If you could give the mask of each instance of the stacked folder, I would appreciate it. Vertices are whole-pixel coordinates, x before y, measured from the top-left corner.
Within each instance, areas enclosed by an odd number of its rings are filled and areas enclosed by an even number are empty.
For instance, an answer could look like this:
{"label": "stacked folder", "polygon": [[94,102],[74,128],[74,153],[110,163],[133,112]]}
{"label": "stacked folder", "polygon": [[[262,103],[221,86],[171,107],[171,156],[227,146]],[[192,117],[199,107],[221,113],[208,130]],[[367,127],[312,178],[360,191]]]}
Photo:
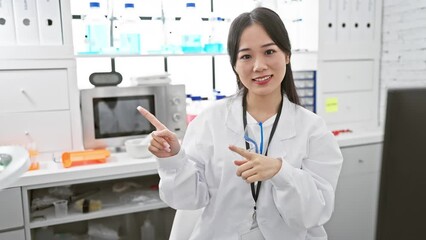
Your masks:
{"label": "stacked folder", "polygon": [[27,45],[63,45],[61,18],[60,0],[0,0],[0,37],[0,46]]}

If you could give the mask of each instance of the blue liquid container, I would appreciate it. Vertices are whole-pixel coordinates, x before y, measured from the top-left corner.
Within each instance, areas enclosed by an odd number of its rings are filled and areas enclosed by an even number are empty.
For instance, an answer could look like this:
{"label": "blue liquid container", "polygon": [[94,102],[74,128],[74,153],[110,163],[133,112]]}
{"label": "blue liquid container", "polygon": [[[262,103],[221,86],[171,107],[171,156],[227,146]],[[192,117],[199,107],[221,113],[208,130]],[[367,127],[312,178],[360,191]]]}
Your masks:
{"label": "blue liquid container", "polygon": [[195,7],[195,3],[189,1],[186,5],[186,10],[184,14],[181,19],[180,23],[182,31],[181,32],[181,48],[183,53],[199,53],[203,52],[202,34],[201,29],[202,20],[200,16],[199,18]]}
{"label": "blue liquid container", "polygon": [[210,19],[209,24],[210,22],[210,31],[208,41],[204,46],[204,51],[208,53],[221,53],[225,52],[224,44],[226,44],[226,41],[222,35],[223,33],[224,18],[219,17],[215,17]]}
{"label": "blue liquid container", "polygon": [[90,9],[84,20],[86,25],[86,34],[88,45],[88,53],[97,54],[101,53],[105,50],[110,47],[110,34],[109,21],[101,11],[99,2],[90,2]]}
{"label": "blue liquid container", "polygon": [[136,14],[134,10],[134,3],[125,3],[125,10],[119,24],[120,38],[120,52],[122,53],[137,54],[141,53],[141,37],[139,24],[140,18]]}

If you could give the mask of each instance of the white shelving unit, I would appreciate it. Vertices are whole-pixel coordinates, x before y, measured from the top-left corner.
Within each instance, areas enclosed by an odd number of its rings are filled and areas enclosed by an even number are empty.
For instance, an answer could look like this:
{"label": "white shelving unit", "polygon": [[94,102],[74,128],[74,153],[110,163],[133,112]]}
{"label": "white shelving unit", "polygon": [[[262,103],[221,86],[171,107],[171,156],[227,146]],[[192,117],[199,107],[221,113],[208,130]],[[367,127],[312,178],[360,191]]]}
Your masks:
{"label": "white shelving unit", "polygon": [[[154,224],[159,239],[167,239],[171,228],[172,219],[174,215],[174,210],[170,209],[166,204],[159,199],[158,190],[148,188],[158,182],[158,177],[155,173],[154,176],[148,168],[139,172],[138,177],[131,173],[127,178],[120,175],[115,175],[111,176],[105,175],[101,177],[91,179],[83,178],[83,179],[26,186],[22,187],[22,191],[24,210],[24,216],[26,239],[31,239],[38,240],[37,233],[41,229],[49,229],[56,234],[72,234],[78,236],[84,232],[83,236],[88,236],[85,230],[88,226],[88,222],[99,219],[111,218],[111,221],[119,222],[119,229],[124,229],[128,227],[118,219],[134,214],[140,214],[139,218],[144,219],[149,215],[164,210],[156,219],[150,219]],[[83,213],[74,206],[75,201],[81,200],[78,198],[68,205],[68,213],[64,216],[56,217],[53,205],[48,205],[40,210],[31,210],[35,205],[34,201],[41,202],[36,197],[40,195],[54,197],[54,195],[48,190],[62,187],[78,192],[91,191],[96,188],[98,190],[81,198],[97,201],[101,203],[99,210]],[[133,185],[129,189],[122,192],[116,192],[112,191],[114,184],[128,183],[132,181]],[[142,220],[140,220],[132,231],[139,234],[138,228],[142,225]],[[138,239],[139,235],[135,234],[131,236],[119,236],[128,239]],[[122,234],[122,230],[117,230],[117,234]]]}

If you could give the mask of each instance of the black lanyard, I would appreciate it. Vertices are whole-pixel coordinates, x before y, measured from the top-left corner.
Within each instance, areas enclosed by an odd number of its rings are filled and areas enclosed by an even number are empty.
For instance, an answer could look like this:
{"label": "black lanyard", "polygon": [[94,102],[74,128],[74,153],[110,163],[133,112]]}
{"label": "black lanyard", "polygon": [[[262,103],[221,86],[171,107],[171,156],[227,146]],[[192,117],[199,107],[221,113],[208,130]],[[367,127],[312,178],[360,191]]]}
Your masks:
{"label": "black lanyard", "polygon": [[[280,104],[276,117],[274,121],[265,152],[265,156],[267,156],[270,143],[272,139],[279,121],[283,104],[283,97]],[[255,188],[255,184],[251,182],[251,191],[253,198],[256,204],[258,198],[261,185],[261,181],[258,181],[256,189]],[[246,96],[244,96],[243,99],[243,119],[244,129],[246,128],[247,124],[247,113],[246,115],[247,109]],[[246,142],[246,149],[248,150],[250,147],[248,142]],[[256,205],[255,203],[254,210],[256,210]]]}

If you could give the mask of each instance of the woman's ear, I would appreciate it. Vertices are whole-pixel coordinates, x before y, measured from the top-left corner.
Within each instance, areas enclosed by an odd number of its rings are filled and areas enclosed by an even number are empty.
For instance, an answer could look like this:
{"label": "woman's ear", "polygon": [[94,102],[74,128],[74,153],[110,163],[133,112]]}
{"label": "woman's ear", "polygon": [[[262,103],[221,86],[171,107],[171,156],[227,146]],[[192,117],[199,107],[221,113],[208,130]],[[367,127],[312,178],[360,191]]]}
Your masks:
{"label": "woman's ear", "polygon": [[286,59],[286,64],[289,64],[290,62],[290,57],[287,53],[285,57]]}

